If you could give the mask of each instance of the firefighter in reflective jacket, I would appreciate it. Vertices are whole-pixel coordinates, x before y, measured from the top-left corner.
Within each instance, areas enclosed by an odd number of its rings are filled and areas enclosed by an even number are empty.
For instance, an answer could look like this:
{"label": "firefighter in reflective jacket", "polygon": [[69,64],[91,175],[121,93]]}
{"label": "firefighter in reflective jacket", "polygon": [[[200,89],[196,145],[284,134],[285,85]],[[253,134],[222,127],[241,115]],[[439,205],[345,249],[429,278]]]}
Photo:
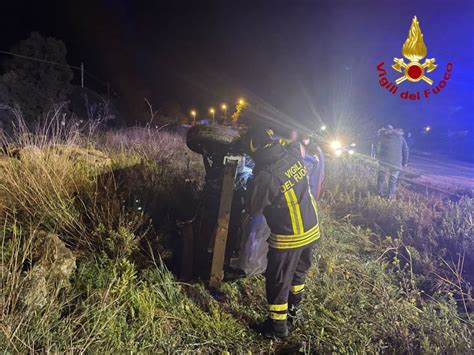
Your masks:
{"label": "firefighter in reflective jacket", "polygon": [[250,154],[255,161],[254,178],[249,189],[248,210],[251,216],[263,213],[271,230],[269,239],[268,266],[265,274],[268,312],[268,320],[255,326],[256,330],[264,336],[284,338],[288,335],[287,320],[291,322],[294,318],[304,293],[306,274],[311,266],[314,242],[320,237],[316,202],[309,186],[306,169],[302,160],[299,144],[291,144],[283,147],[273,136],[273,132],[268,129],[254,128],[249,131],[244,140]]}

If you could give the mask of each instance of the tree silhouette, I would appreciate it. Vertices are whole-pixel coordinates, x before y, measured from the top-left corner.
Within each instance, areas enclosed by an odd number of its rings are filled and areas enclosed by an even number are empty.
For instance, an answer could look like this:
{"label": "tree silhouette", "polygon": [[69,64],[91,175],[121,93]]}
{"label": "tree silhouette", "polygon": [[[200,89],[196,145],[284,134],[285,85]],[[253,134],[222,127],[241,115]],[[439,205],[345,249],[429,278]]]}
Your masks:
{"label": "tree silhouette", "polygon": [[20,107],[26,122],[32,122],[48,111],[52,105],[66,101],[68,95],[72,88],[70,83],[73,77],[73,73],[66,61],[66,48],[63,42],[51,37],[46,38],[34,31],[28,39],[22,41],[12,47],[11,52],[24,56],[36,58],[50,62],[58,63],[54,64],[11,56],[2,63],[4,73],[0,78],[0,104]]}

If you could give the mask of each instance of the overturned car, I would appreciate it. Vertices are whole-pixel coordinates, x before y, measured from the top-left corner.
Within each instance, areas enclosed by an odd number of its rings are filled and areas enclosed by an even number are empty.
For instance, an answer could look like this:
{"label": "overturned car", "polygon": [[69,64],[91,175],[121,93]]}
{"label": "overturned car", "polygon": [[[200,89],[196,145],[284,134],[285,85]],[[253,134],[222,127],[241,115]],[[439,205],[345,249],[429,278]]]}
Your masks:
{"label": "overturned car", "polygon": [[[242,138],[246,132],[246,127],[217,124],[192,126],[188,131],[186,138],[187,146],[193,151],[202,155],[206,173],[199,211],[192,228],[192,245],[188,245],[187,249],[193,249],[193,276],[205,278],[210,277],[210,287],[219,288],[224,278],[232,278],[242,276],[248,276],[262,273],[266,270],[268,246],[267,240],[270,234],[270,230],[263,215],[249,216],[246,210],[246,194],[248,187],[252,182],[252,171],[254,167],[254,162],[246,153],[242,143]],[[310,164],[318,164],[318,159],[308,153],[307,157]]]}

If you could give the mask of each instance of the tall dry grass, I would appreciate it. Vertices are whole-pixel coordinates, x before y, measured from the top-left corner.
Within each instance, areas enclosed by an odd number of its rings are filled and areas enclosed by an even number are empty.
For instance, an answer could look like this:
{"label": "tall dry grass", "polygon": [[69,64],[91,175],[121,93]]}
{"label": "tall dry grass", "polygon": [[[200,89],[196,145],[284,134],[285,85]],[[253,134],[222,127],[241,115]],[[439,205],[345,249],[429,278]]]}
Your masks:
{"label": "tall dry grass", "polygon": [[[90,133],[89,129],[79,130],[78,126],[59,123],[63,115],[56,114],[53,122],[36,131],[24,126],[1,140],[7,152],[0,159],[0,211],[2,244],[0,266],[0,348],[8,352],[98,353],[121,352],[210,352],[355,353],[465,353],[472,350],[472,324],[463,273],[458,281],[450,276],[446,282],[433,273],[424,275],[420,270],[428,265],[436,271],[450,269],[436,264],[442,240],[467,241],[469,220],[464,213],[470,202],[448,202],[403,190],[401,200],[386,201],[371,195],[372,181],[364,167],[350,163],[329,167],[327,192],[321,204],[323,236],[316,249],[316,263],[309,273],[306,300],[303,306],[306,316],[286,342],[268,342],[249,330],[249,323],[261,319],[265,313],[264,282],[261,276],[225,284],[218,301],[199,283],[188,285],[177,282],[161,260],[169,253],[164,243],[176,219],[193,213],[192,205],[203,181],[201,158],[186,149],[182,136],[149,128]],[[26,287],[31,288],[35,244],[42,232],[57,233],[77,256],[77,268],[66,281],[44,276],[39,302],[23,302]],[[426,287],[425,282],[436,282],[436,287]]]}
{"label": "tall dry grass", "polygon": [[409,264],[416,277],[418,285],[424,292],[431,295],[441,292],[445,294],[452,293],[456,294],[465,316],[469,318],[474,308],[472,283],[474,282],[474,216],[474,199],[468,196],[459,197],[447,194],[442,197],[435,193],[422,193],[414,191],[402,181],[396,199],[390,200],[382,198],[377,195],[375,187],[376,167],[365,161],[357,160],[338,160],[328,166],[328,184],[323,203],[329,206],[332,215],[337,218],[348,218],[352,224],[372,229],[374,236],[374,241],[382,248],[381,253],[386,249],[385,257],[399,257],[402,266]]}
{"label": "tall dry grass", "polygon": [[[104,132],[96,130],[96,121],[89,124],[68,123],[59,108],[34,127],[29,127],[22,119],[20,111],[13,111],[17,119],[12,133],[1,132],[0,179],[0,222],[3,227],[0,232],[2,242],[0,304],[2,318],[0,324],[0,347],[14,352],[85,351],[90,348],[104,349],[101,338],[107,337],[110,347],[119,346],[112,329],[118,326],[118,314],[135,307],[156,311],[159,292],[176,294],[178,288],[171,275],[161,262],[148,261],[147,265],[153,265],[149,272],[155,278],[166,277],[166,284],[160,282],[156,286],[137,280],[138,271],[131,260],[132,254],[140,252],[140,243],[145,234],[153,238],[160,238],[159,233],[150,219],[155,205],[166,206],[178,197],[173,192],[200,176],[200,160],[185,151],[182,137],[169,133],[159,132],[152,135],[146,130]],[[35,275],[40,268],[34,261],[34,251],[40,241],[37,236],[42,233],[57,233],[74,252],[79,259],[79,271],[68,284],[47,275]],[[143,316],[140,311],[142,326],[152,325],[154,340],[166,344],[164,328],[158,328],[149,322],[160,322],[160,318]],[[159,213],[154,215],[160,228],[169,222],[169,210],[158,207]],[[96,287],[97,279],[106,278],[106,284]],[[37,302],[24,302],[25,297],[33,297]],[[38,290],[38,294],[25,291],[25,287]],[[179,294],[179,300],[186,300],[186,296]],[[90,279],[83,275],[91,273]]]}

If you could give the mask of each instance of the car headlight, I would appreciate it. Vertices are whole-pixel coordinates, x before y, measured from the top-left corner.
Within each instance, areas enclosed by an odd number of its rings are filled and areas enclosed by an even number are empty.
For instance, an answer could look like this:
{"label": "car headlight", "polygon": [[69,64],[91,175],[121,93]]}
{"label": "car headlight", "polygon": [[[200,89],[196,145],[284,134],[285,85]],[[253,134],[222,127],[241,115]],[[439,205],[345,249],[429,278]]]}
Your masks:
{"label": "car headlight", "polygon": [[330,146],[333,150],[337,150],[341,148],[341,143],[339,141],[335,140],[336,141],[332,141],[330,144]]}

